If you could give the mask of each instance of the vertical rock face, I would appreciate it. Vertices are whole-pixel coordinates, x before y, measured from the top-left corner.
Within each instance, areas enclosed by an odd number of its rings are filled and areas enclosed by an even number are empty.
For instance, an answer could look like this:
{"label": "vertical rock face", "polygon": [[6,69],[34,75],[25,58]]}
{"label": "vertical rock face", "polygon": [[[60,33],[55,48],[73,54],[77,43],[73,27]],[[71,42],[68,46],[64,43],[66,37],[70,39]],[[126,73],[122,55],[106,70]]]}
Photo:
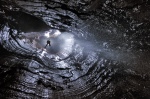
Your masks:
{"label": "vertical rock face", "polygon": [[[116,0],[118,1],[110,0],[49,0],[0,0],[0,75],[0,99],[148,99],[150,96],[150,70],[149,66],[150,62],[150,33],[150,19],[149,21],[150,13],[149,11],[150,7],[150,2],[147,0]],[[46,41],[50,41],[49,45]]]}

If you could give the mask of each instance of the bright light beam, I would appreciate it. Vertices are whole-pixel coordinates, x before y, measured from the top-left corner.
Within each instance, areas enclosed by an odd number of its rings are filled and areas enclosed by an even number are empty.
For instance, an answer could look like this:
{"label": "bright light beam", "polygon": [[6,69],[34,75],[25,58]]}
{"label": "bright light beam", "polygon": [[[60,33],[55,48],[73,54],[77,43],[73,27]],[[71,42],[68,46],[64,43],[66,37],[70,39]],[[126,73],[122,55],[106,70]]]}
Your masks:
{"label": "bright light beam", "polygon": [[58,30],[48,30],[50,31],[46,31],[44,34],[44,36],[48,38],[51,37],[56,37],[60,35],[62,33]]}
{"label": "bright light beam", "polygon": [[46,36],[48,39],[50,36],[49,32],[47,32],[43,35]]}

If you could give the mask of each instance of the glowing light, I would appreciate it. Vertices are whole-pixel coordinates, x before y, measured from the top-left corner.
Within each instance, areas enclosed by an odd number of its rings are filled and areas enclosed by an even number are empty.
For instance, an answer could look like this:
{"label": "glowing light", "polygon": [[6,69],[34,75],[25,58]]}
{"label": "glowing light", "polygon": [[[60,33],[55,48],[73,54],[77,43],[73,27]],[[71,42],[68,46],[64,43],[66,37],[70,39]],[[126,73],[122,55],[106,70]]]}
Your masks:
{"label": "glowing light", "polygon": [[58,30],[48,30],[50,31],[46,31],[44,35],[45,36],[48,38],[51,37],[56,37],[60,35],[62,33]]}
{"label": "glowing light", "polygon": [[56,36],[60,35],[62,33],[58,30],[55,30],[57,31],[53,34]]}
{"label": "glowing light", "polygon": [[46,36],[48,39],[50,37],[49,32],[47,32],[43,35]]}
{"label": "glowing light", "polygon": [[62,33],[58,30],[55,30],[55,32],[50,34],[50,37],[56,37],[60,35]]}
{"label": "glowing light", "polygon": [[60,46],[59,44],[59,46],[61,50],[56,54],[62,58],[66,57],[72,53],[72,47],[74,44],[74,36],[71,34],[67,33],[63,33],[58,37],[58,41],[62,42]]}

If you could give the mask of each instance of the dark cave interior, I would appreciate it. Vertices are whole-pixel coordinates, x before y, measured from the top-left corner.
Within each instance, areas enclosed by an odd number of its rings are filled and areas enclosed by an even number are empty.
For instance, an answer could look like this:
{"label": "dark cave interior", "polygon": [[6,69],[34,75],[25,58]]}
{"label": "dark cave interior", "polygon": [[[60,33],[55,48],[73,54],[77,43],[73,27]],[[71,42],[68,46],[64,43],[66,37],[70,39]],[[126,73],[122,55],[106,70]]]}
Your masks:
{"label": "dark cave interior", "polygon": [[149,99],[150,95],[150,28],[150,0],[73,0],[6,0],[0,0],[0,99]]}

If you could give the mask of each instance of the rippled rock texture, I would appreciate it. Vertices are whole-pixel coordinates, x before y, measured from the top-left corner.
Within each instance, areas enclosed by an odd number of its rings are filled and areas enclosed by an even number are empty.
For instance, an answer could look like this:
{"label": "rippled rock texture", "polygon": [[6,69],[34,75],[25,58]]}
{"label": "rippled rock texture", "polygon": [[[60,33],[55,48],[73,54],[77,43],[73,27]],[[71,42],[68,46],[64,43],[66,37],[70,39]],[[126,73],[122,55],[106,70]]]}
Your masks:
{"label": "rippled rock texture", "polygon": [[[0,0],[0,75],[0,99],[149,99],[150,95],[150,21],[149,19],[150,15],[150,4],[149,0],[73,0],[6,0]],[[46,43],[50,40],[50,44]]]}

